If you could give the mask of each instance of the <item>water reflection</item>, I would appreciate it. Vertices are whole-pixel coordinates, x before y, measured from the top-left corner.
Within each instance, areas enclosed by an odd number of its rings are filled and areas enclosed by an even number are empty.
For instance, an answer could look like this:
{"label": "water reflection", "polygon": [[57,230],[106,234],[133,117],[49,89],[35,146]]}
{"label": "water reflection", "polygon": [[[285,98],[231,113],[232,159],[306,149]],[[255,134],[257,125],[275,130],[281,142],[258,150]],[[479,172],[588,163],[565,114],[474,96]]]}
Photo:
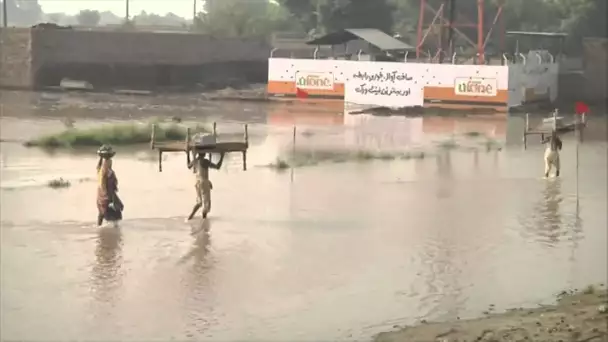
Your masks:
{"label": "water reflection", "polygon": [[438,175],[442,177],[448,178],[452,178],[452,169],[451,150],[444,150],[437,153],[436,159]]}
{"label": "water reflection", "polygon": [[452,187],[455,185],[451,182],[452,176],[452,170],[451,151],[448,149],[438,152],[436,157],[437,167],[437,172],[439,176],[437,198],[447,198],[451,197],[452,193]]}
{"label": "water reflection", "polygon": [[537,207],[538,214],[537,219],[537,232],[543,241],[547,242],[551,246],[555,246],[559,241],[560,236],[563,235],[562,228],[562,216],[560,210],[560,205],[563,199],[561,192],[561,179],[552,179],[546,181],[541,202]]}
{"label": "water reflection", "polygon": [[210,219],[204,219],[200,224],[193,227],[191,233],[194,238],[193,244],[188,253],[181,258],[179,264],[184,263],[192,259],[194,260],[193,265],[200,270],[200,267],[204,264],[205,258],[209,251],[210,243],[210,234],[209,234],[211,227]]}
{"label": "water reflection", "polygon": [[191,263],[190,267],[188,267],[184,279],[184,301],[186,320],[186,335],[189,337],[199,336],[205,333],[212,322],[213,315],[210,315],[208,311],[203,312],[203,308],[209,308],[208,301],[213,290],[212,286],[210,286],[210,278],[209,274],[210,266],[207,259],[210,249],[211,239],[210,235],[211,219],[205,219],[198,225],[192,228],[192,235],[194,239],[191,247],[187,254],[180,258],[179,264]]}
{"label": "water reflection", "polygon": [[123,264],[122,247],[122,233],[119,227],[104,227],[99,229],[97,239],[97,244],[95,250],[95,262],[92,268],[91,280],[92,284],[92,297],[99,303],[113,307],[117,304],[118,298],[117,290],[122,286],[122,268]]}
{"label": "water reflection", "polygon": [[473,151],[474,157],[473,156],[474,162],[474,169],[475,171],[479,171],[479,151],[480,150],[476,149]]}

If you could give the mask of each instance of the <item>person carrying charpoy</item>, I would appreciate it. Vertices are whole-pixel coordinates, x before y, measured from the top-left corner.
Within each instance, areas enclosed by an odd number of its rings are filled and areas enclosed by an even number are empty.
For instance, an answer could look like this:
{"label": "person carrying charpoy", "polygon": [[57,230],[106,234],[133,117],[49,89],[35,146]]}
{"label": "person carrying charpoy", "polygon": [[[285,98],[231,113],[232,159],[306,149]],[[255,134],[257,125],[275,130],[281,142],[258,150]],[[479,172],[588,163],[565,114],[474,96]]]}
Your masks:
{"label": "person carrying charpoy", "polygon": [[206,153],[197,153],[194,159],[188,164],[188,168],[193,170],[195,177],[196,203],[186,221],[190,221],[201,207],[203,207],[202,216],[206,218],[211,208],[211,190],[214,188],[209,178],[209,169],[212,168],[218,170],[221,168],[224,157],[224,153],[220,153],[220,160],[216,163],[212,163],[210,153],[209,155],[209,159],[206,158]]}
{"label": "person carrying charpoy", "polygon": [[559,152],[562,148],[562,142],[557,134],[556,130],[553,130],[550,136],[542,141],[543,144],[547,144],[544,155],[545,169],[545,177],[549,177],[550,172],[553,167],[555,168],[555,176],[559,178],[560,172],[560,157]]}
{"label": "person carrying charpoy", "polygon": [[122,220],[122,213],[124,206],[117,194],[118,190],[118,182],[116,174],[112,167],[112,158],[115,154],[111,146],[106,145],[102,145],[97,152],[99,159],[97,166],[98,183],[97,192],[97,202],[98,214],[97,223],[100,227],[104,220],[115,223]]}

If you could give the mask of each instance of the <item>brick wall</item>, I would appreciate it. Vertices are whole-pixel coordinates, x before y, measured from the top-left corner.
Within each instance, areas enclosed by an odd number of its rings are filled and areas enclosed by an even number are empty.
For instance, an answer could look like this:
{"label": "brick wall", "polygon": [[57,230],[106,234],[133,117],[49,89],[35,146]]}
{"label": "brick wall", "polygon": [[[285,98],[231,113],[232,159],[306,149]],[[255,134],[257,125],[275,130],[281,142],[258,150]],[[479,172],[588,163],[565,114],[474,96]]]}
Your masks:
{"label": "brick wall", "polygon": [[32,82],[30,50],[31,44],[30,33],[30,29],[22,28],[0,28],[0,88],[31,88]]}
{"label": "brick wall", "polygon": [[32,31],[32,69],[35,76],[35,84],[39,86],[57,86],[62,78],[67,78],[88,81],[96,88],[121,88],[146,89],[176,87],[191,87],[201,83],[221,87],[229,85],[239,79],[241,83],[261,83],[266,81],[267,60],[271,50],[270,45],[261,40],[251,39],[221,39],[199,34],[167,32],[141,32],[41,29]]}
{"label": "brick wall", "polygon": [[164,64],[169,65],[197,65],[214,62],[267,60],[271,47],[262,40],[226,39],[215,38],[207,35],[184,33],[132,32],[104,31],[66,30],[41,29],[32,31],[32,49],[35,57],[34,61],[36,65],[59,63],[85,63],[89,64],[102,63],[148,65]]}

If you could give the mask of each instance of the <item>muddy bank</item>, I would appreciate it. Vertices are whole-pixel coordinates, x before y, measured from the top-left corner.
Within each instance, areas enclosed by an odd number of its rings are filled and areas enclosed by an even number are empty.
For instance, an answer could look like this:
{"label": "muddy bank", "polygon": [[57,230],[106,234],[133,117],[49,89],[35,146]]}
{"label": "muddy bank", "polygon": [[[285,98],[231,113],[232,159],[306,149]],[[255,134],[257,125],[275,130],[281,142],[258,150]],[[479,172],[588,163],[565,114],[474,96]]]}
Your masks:
{"label": "muddy bank", "polygon": [[562,341],[593,342],[608,341],[608,318],[607,307],[608,297],[606,289],[597,290],[590,288],[576,294],[563,292],[556,304],[533,309],[516,309],[501,313],[491,314],[493,305],[485,313],[486,317],[470,320],[435,323],[429,323],[423,322],[416,326],[403,328],[399,331],[382,333],[376,336],[375,342],[404,342],[461,341]]}

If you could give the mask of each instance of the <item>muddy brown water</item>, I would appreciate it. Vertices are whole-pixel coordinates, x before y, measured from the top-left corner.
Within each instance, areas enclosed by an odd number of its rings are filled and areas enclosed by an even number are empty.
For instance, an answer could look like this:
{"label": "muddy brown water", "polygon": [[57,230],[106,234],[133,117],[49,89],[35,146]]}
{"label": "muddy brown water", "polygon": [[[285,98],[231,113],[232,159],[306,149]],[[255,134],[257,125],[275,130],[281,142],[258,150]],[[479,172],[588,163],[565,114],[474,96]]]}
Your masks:
{"label": "muddy brown water", "polygon": [[[1,332],[3,340],[307,340],[369,340],[376,333],[421,320],[443,320],[478,316],[493,303],[497,310],[551,302],[560,290],[605,281],[607,276],[606,161],[605,122],[599,115],[590,122],[593,126],[579,150],[578,206],[576,198],[575,143],[571,136],[564,139],[562,178],[543,180],[542,145],[532,142],[524,152],[518,134],[524,121],[517,117],[503,117],[506,135],[494,137],[505,146],[499,151],[430,148],[433,142],[450,131],[427,127],[422,119],[364,117],[356,120],[319,106],[285,110],[262,104],[211,104],[197,112],[177,106],[170,111],[193,121],[217,121],[221,132],[238,134],[242,121],[251,123],[249,170],[242,172],[239,155],[229,158],[224,169],[214,173],[213,209],[209,221],[182,222],[194,201],[192,174],[185,169],[183,155],[166,155],[163,172],[159,174],[154,156],[145,148],[118,149],[115,164],[122,198],[126,204],[125,219],[118,228],[95,228],[95,151],[59,151],[53,154],[8,141],[1,144]],[[53,112],[38,102],[7,107],[0,123],[2,140],[19,140],[64,129],[60,117],[76,116],[76,126],[97,125],[121,118],[121,112],[111,108],[90,110],[71,104]],[[425,158],[334,162],[325,159],[313,165],[280,172],[265,166],[291,150],[293,121],[298,122],[297,147],[310,151],[332,148],[355,149],[363,145],[372,149],[425,151]],[[53,190],[45,183],[60,176],[71,181],[71,187]],[[130,117],[140,120],[162,114],[145,106]]]}

